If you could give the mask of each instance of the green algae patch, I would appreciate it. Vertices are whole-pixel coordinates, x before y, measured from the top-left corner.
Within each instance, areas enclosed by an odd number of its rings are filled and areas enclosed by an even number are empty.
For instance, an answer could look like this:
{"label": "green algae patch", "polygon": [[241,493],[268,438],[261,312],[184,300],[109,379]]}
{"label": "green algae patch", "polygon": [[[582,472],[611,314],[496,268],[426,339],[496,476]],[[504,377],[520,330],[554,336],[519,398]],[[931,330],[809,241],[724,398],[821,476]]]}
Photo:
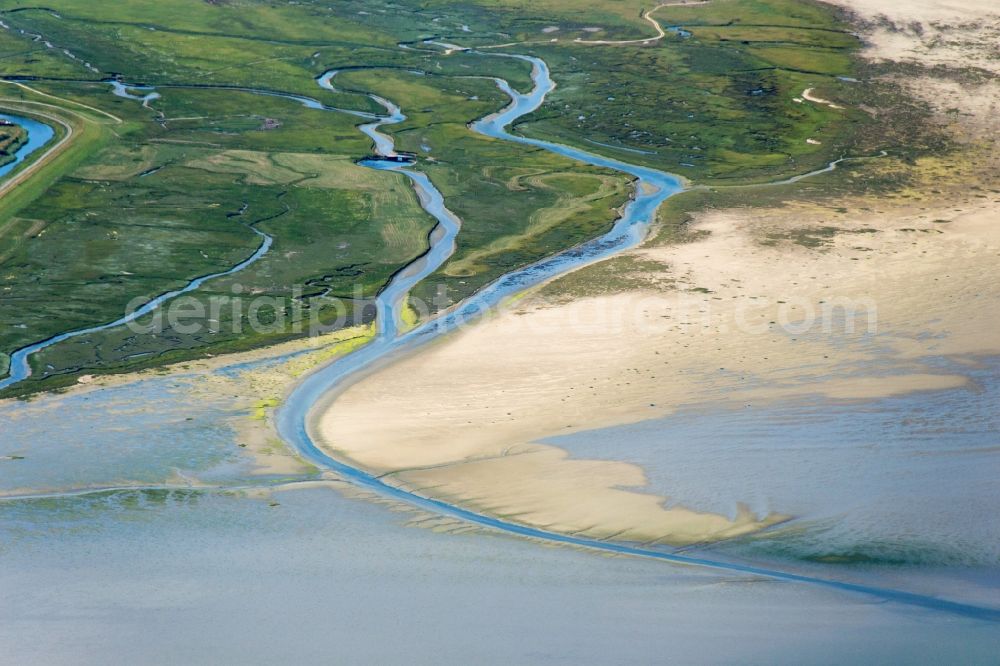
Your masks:
{"label": "green algae patch", "polygon": [[274,397],[257,400],[254,405],[253,418],[256,420],[266,420],[267,416],[269,410],[279,406],[282,402],[279,398]]}

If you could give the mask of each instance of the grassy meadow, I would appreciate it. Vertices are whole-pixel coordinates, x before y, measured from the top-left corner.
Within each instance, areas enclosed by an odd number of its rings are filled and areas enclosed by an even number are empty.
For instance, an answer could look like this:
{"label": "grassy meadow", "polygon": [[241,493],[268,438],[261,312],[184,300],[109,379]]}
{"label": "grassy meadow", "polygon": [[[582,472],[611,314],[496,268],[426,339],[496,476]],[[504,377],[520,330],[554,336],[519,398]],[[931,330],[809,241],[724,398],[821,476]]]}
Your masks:
{"label": "grassy meadow", "polygon": [[[73,129],[65,148],[0,200],[0,373],[10,352],[54,334],[118,319],[129,301],[152,298],[200,276],[223,271],[250,256],[262,241],[255,229],[275,239],[267,256],[238,274],[210,281],[192,295],[203,303],[238,292],[282,299],[286,313],[272,312],[275,322],[310,316],[325,322],[345,315],[332,298],[348,303],[345,324],[369,320],[366,305],[395,272],[425,251],[433,220],[423,211],[406,177],[356,165],[372,149],[357,116],[314,108],[268,92],[306,96],[331,107],[371,113],[382,110],[366,96],[373,92],[400,104],[408,120],[387,129],[439,188],[463,223],[455,256],[413,294],[430,299],[442,284],[454,302],[511,270],[609,229],[630,191],[628,178],[542,151],[475,135],[466,125],[507,103],[491,78],[501,76],[523,91],[531,85],[527,63],[495,54],[532,53],[548,61],[558,86],[542,109],[521,121],[516,131],[673,172],[702,185],[741,184],[773,180],[816,168],[847,151],[878,148],[867,114],[800,101],[806,87],[828,99],[864,99],[866,87],[845,80],[855,75],[856,38],[829,8],[803,0],[716,0],[702,5],[661,7],[653,15],[662,26],[684,28],[652,44],[590,45],[575,40],[639,39],[654,36],[653,26],[641,16],[654,5],[632,0],[473,0],[302,2],[167,0],[110,3],[52,0],[42,7],[17,0],[0,0],[0,108],[51,114]],[[204,316],[212,331],[138,334],[123,327],[61,342],[33,358],[34,376],[8,393],[22,393],[64,385],[83,373],[122,370],[267,344],[303,334],[290,324],[254,333],[227,311]],[[109,79],[154,86],[160,97],[144,103],[111,95]],[[507,48],[447,54],[428,38],[479,47],[525,41]],[[334,93],[319,88],[314,79],[328,69],[339,69]]]}

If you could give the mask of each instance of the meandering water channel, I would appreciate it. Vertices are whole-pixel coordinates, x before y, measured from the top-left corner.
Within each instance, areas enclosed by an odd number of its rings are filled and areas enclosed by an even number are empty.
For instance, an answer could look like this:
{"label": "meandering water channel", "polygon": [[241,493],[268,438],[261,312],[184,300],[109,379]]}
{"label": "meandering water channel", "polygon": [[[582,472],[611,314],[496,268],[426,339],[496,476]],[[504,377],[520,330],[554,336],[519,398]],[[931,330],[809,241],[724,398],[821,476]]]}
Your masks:
{"label": "meandering water channel", "polygon": [[27,141],[16,151],[14,160],[0,167],[0,178],[7,175],[34,153],[49,142],[54,137],[55,132],[49,125],[34,119],[24,116],[0,113],[0,119],[23,127],[28,133]]}
{"label": "meandering water channel", "polygon": [[[388,112],[383,117],[328,107],[312,99],[268,91],[238,88],[245,92],[289,97],[317,109],[350,113],[374,121],[359,127],[374,143],[376,157],[362,162],[365,167],[399,172],[411,180],[423,207],[439,222],[429,235],[430,247],[426,253],[397,273],[376,299],[377,335],[369,345],[312,373],[294,389],[276,415],[277,431],[301,456],[323,469],[333,470],[352,483],[384,496],[436,513],[516,535],[611,552],[819,586],[865,594],[892,601],[995,621],[1000,620],[1000,611],[917,594],[820,578],[740,563],[555,533],[487,516],[400,488],[328,454],[316,444],[310,421],[312,414],[329,406],[346,387],[377,368],[458,327],[527,288],[637,245],[644,237],[661,202],[684,188],[679,176],[589,153],[580,149],[512,134],[507,128],[518,119],[538,109],[555,86],[545,62],[536,57],[507,54],[489,54],[496,57],[516,58],[531,63],[533,88],[527,94],[516,91],[503,79],[495,79],[498,87],[512,99],[507,108],[472,123],[471,129],[486,136],[541,148],[587,164],[616,170],[636,178],[635,195],[608,233],[503,276],[455,307],[403,334],[401,315],[408,292],[445,263],[454,251],[461,222],[446,206],[442,195],[424,173],[412,170],[410,161],[385,159],[396,156],[393,138],[379,131],[381,127],[406,120],[400,108],[385,98],[368,95]],[[29,356],[66,339],[122,325],[156,309],[167,300],[200,287],[207,280],[236,273],[261,258],[271,247],[272,237],[251,227],[263,240],[253,255],[230,269],[194,279],[183,288],[160,295],[132,313],[107,324],[65,333],[22,349],[12,355],[10,377],[0,381],[0,390],[30,376]],[[150,87],[114,85],[114,93],[147,102],[154,100]],[[318,78],[319,86],[333,91],[334,70]],[[146,93],[142,98],[130,90]]]}
{"label": "meandering water channel", "polygon": [[[502,79],[495,79],[499,88],[511,98],[509,106],[470,125],[473,130],[487,136],[537,147],[592,165],[618,170],[636,177],[636,193],[612,229],[604,235],[523,268],[508,273],[451,310],[405,334],[401,334],[400,313],[409,290],[446,261],[452,253],[460,222],[444,205],[443,197],[424,174],[409,170],[406,163],[368,160],[367,166],[401,172],[412,180],[425,209],[438,220],[428,253],[397,274],[377,298],[378,330],[375,339],[368,345],[312,373],[293,390],[275,416],[279,434],[304,458],[323,469],[333,470],[351,483],[382,495],[432,512],[508,533],[621,554],[633,555],[786,581],[804,583],[868,595],[897,602],[995,621],[1000,620],[1000,611],[912,593],[802,575],[767,568],[555,533],[488,516],[392,485],[370,473],[336,458],[317,446],[311,416],[332,404],[346,387],[377,368],[468,321],[521,290],[639,244],[662,201],[683,189],[681,180],[674,175],[614,160],[567,146],[512,134],[506,129],[519,118],[539,108],[555,85],[545,62],[535,57],[505,54],[532,64],[533,89],[521,94]],[[392,138],[378,131],[380,126],[401,122],[405,117],[395,104],[372,95],[390,114],[360,128],[374,140],[377,155],[395,155]],[[319,78],[319,85],[332,90],[333,71]]]}
{"label": "meandering water channel", "polygon": [[227,270],[202,276],[189,281],[184,287],[164,293],[154,298],[135,310],[111,322],[86,328],[65,332],[17,350],[11,355],[9,375],[0,381],[0,391],[29,377],[32,372],[29,360],[32,355],[51,346],[69,339],[105,330],[129,323],[159,308],[163,303],[183,294],[194,291],[209,280],[234,274],[254,263],[267,253],[273,241],[271,236],[251,226],[250,229],[263,240],[253,254],[246,259]]}

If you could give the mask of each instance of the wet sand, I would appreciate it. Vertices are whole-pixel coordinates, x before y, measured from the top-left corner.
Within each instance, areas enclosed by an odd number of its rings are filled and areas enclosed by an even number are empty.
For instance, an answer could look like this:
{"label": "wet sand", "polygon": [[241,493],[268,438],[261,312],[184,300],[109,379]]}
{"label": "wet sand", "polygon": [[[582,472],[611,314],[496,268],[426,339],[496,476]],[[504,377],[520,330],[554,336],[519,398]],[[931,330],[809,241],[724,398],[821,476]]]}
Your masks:
{"label": "wet sand", "polygon": [[[123,658],[142,663],[293,660],[303,663],[378,661],[382,663],[606,663],[624,660],[647,662],[668,655],[686,663],[839,663],[844,659],[942,661],[960,654],[970,662],[987,662],[999,646],[993,624],[930,611],[870,602],[867,597],[636,558],[615,557],[508,536],[385,501],[363,501],[352,485],[312,477],[268,479],[252,472],[253,460],[232,430],[219,426],[235,416],[230,398],[243,372],[265,373],[267,368],[236,369],[221,366],[206,374],[223,373],[224,381],[198,386],[203,372],[147,373],[111,387],[84,386],[65,395],[44,395],[18,407],[26,416],[5,424],[3,449],[26,454],[24,460],[2,461],[6,489],[54,490],[112,483],[137,487],[87,494],[56,492],[41,498],[0,499],[0,590],[0,637],[8,660],[52,664],[102,663]],[[263,374],[259,380],[270,390],[277,375]]]}
{"label": "wet sand", "polygon": [[[690,243],[660,245],[653,240],[629,255],[650,267],[645,286],[597,297],[568,297],[558,282],[500,313],[362,380],[345,391],[314,424],[328,449],[343,459],[428,495],[545,528],[603,537],[615,535],[680,544],[691,538],[714,539],[781,521],[788,509],[778,506],[760,507],[755,519],[736,500],[720,514],[684,507],[686,498],[645,493],[642,469],[622,462],[577,460],[540,439],[662,417],[681,407],[721,399],[750,406],[773,404],[805,394],[859,401],[967,386],[969,377],[961,368],[1000,351],[1000,287],[994,278],[1000,243],[996,116],[986,112],[996,106],[1000,90],[987,82],[973,94],[955,87],[946,77],[911,82],[940,110],[940,123],[966,148],[960,155],[922,160],[913,168],[915,187],[886,197],[788,201],[776,208],[714,210],[695,216]],[[579,510],[597,496],[604,511]],[[596,272],[586,269],[573,278],[584,281]],[[885,168],[903,168],[887,159]]]}
{"label": "wet sand", "polygon": [[[680,288],[667,291],[633,292],[554,305],[535,299],[459,333],[350,387],[318,421],[318,431],[332,450],[362,467],[392,476],[424,493],[448,498],[538,525],[602,535],[619,532],[683,543],[689,532],[666,529],[652,496],[622,489],[643,486],[642,470],[614,463],[571,460],[559,451],[536,443],[540,438],[663,416],[678,406],[722,398],[756,405],[808,393],[858,400],[963,386],[967,380],[960,372],[939,370],[932,361],[939,356],[975,356],[1000,352],[1000,341],[994,333],[1000,320],[1000,286],[991,278],[1000,248],[1000,229],[991,224],[993,207],[971,209],[944,225],[930,221],[945,211],[858,219],[852,227],[879,231],[838,234],[822,253],[787,242],[762,246],[760,239],[794,218],[807,228],[827,216],[826,210],[716,212],[701,218],[694,228],[711,232],[701,240],[677,246],[643,248],[637,255],[663,263]],[[807,313],[822,314],[824,304],[858,304],[853,331],[849,331],[840,307],[805,327]],[[577,509],[594,498],[606,508],[588,525]],[[716,516],[706,516],[701,538],[729,534]],[[628,508],[633,501],[651,507],[642,514]]]}

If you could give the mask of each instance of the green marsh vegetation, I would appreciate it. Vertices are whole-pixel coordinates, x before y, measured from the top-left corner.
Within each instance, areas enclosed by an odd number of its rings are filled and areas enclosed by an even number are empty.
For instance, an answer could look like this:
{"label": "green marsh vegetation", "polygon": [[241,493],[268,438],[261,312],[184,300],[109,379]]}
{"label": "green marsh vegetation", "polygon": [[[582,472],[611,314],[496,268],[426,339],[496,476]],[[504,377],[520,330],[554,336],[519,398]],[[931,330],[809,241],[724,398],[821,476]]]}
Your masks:
{"label": "green marsh vegetation", "polygon": [[22,127],[16,124],[4,122],[0,124],[0,167],[8,164],[15,159],[17,151],[26,143],[28,138],[27,131]]}
{"label": "green marsh vegetation", "polygon": [[[189,0],[114,3],[54,0],[43,9],[7,0],[0,2],[0,66],[6,78],[28,77],[31,91],[7,83],[4,98],[49,105],[77,130],[67,150],[0,202],[0,355],[63,331],[117,319],[128,302],[176,289],[195,277],[225,270],[249,256],[262,242],[251,226],[275,239],[269,254],[237,275],[210,281],[192,295],[203,302],[235,291],[284,299],[328,322],[336,314],[327,297],[347,298],[350,323],[367,320],[366,304],[396,270],[424,252],[433,220],[421,209],[406,177],[356,166],[371,148],[352,115],[307,108],[294,100],[233,89],[250,88],[308,96],[334,107],[379,114],[382,110],[363,93],[376,93],[401,104],[408,121],[385,128],[429,176],[464,223],[455,257],[413,293],[429,301],[442,283],[454,302],[502,274],[609,229],[631,189],[626,178],[541,151],[477,136],[466,125],[507,103],[490,77],[501,76],[523,91],[531,84],[526,62],[443,50],[420,42],[431,37],[472,46],[515,41],[544,41],[506,49],[542,56],[559,84],[546,106],[520,124],[518,131],[684,175],[699,184],[768,181],[819,167],[846,151],[870,118],[860,111],[793,101],[808,86],[827,99],[864,96],[863,87],[836,77],[855,75],[856,41],[833,13],[814,3],[789,0],[719,0],[706,5],[661,8],[655,15],[663,26],[682,25],[691,37],[672,34],[649,46],[587,46],[572,40],[648,38],[653,27],[639,17],[644,3],[492,0],[458,2],[197,2]],[[114,371],[257,346],[302,334],[288,327],[264,333],[235,329],[226,309],[214,321],[219,332],[136,334],[123,327],[57,344],[33,359],[35,375],[11,392],[26,392],[68,383],[80,372]],[[161,97],[148,104],[111,96],[107,77],[155,86]],[[338,69],[337,93],[321,90],[313,79],[328,69]]]}
{"label": "green marsh vegetation", "polygon": [[[853,125],[868,122],[863,112],[804,102],[800,96],[808,88],[817,88],[835,100],[851,83],[837,78],[854,76],[852,60],[859,43],[833,13],[814,4],[781,0],[717,0],[704,5],[663,7],[653,15],[663,26],[683,26],[684,35],[669,32],[663,40],[647,46],[595,48],[583,45],[536,45],[537,54],[551,61],[562,82],[548,105],[524,120],[527,133],[570,141],[574,136],[589,139],[594,150],[681,174],[700,183],[763,182],[816,169],[842,155]],[[620,148],[607,149],[597,143]]]}

